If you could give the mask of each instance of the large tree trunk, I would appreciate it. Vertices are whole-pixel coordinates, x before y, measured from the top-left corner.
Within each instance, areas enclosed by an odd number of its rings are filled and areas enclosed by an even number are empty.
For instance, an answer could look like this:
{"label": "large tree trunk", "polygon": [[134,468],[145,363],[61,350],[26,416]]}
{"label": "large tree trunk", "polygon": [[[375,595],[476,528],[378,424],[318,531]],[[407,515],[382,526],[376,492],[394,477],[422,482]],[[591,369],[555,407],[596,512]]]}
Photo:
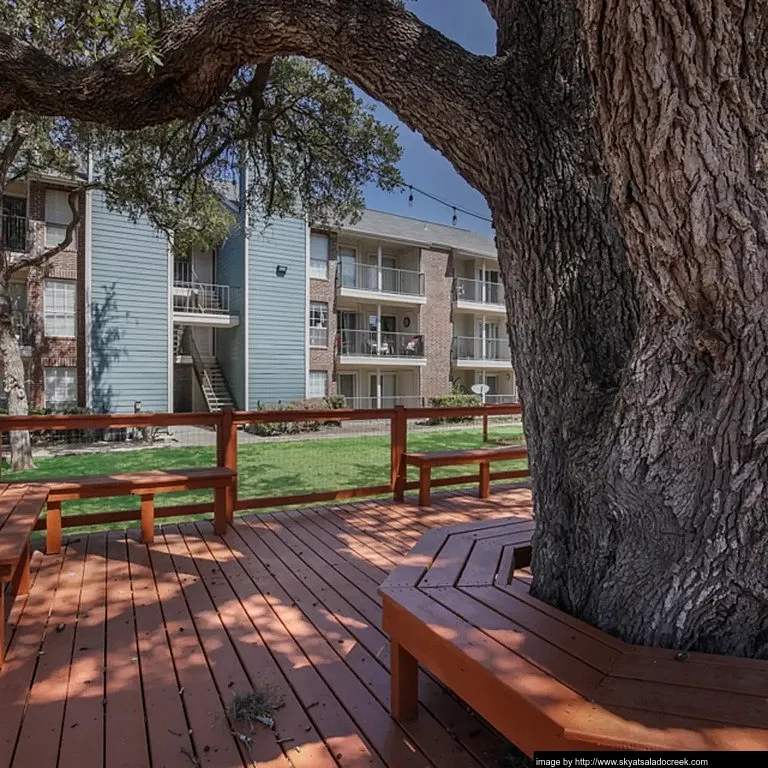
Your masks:
{"label": "large tree trunk", "polygon": [[[25,385],[25,377],[23,361],[19,344],[14,332],[10,311],[10,304],[7,298],[7,290],[0,289],[5,296],[0,296],[0,370],[2,377],[3,389],[7,396],[8,411],[9,415],[28,415],[29,409]],[[28,431],[10,431],[11,462],[10,470],[13,472],[34,469],[30,436]]]}
{"label": "large tree trunk", "polygon": [[[739,66],[713,56],[710,65],[724,67],[723,77],[709,80],[692,64],[680,73],[678,30],[646,17],[635,27],[622,4],[595,3],[591,63],[602,83],[598,122],[593,86],[580,47],[581,19],[562,2],[532,8],[533,20],[515,13],[515,40],[523,31],[531,42],[514,53],[523,77],[540,88],[520,113],[534,122],[527,134],[536,140],[510,147],[511,162],[499,175],[512,181],[492,200],[506,285],[514,359],[520,381],[532,466],[537,525],[533,564],[533,592],[540,598],[632,643],[768,658],[768,493],[768,271],[766,179],[749,164],[764,157],[766,116],[756,105],[765,96],[764,67],[755,93],[723,88],[720,80]],[[737,60],[750,46],[735,27],[727,46]],[[678,76],[700,86],[684,110]],[[640,37],[635,48],[620,34],[630,28]],[[702,104],[705,91],[718,106],[712,110]],[[610,70],[598,69],[608,57],[619,64]],[[728,146],[727,158],[715,155],[716,145]]]}

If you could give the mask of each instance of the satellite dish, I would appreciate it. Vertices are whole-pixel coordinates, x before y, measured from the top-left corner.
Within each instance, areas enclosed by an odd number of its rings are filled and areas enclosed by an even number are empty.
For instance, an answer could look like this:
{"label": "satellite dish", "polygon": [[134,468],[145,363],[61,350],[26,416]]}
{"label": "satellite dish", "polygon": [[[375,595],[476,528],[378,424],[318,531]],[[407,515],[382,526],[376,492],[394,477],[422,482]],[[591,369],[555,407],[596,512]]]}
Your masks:
{"label": "satellite dish", "polygon": [[474,394],[483,395],[487,394],[490,388],[488,384],[480,383],[479,384],[475,384],[471,386],[471,390]]}

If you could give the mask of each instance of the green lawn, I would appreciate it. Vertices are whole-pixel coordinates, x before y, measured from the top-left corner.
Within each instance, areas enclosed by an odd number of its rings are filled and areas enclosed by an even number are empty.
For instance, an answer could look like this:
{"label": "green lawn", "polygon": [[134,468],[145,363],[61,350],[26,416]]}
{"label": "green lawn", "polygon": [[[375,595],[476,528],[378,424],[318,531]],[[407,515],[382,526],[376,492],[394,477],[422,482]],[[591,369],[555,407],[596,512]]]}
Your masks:
{"label": "green lawn", "polygon": [[[388,484],[390,469],[390,437],[382,435],[241,444],[238,451],[238,497],[242,499],[327,491]],[[162,469],[215,466],[215,448],[208,447],[169,447],[97,452],[36,460],[37,470],[23,473],[2,472],[4,478],[10,480],[35,479]],[[410,450],[423,451],[483,446],[481,429],[468,427],[467,429],[424,432],[411,431],[407,445]],[[137,500],[118,497],[64,503],[64,514],[106,512],[138,506]],[[158,494],[156,501],[158,506],[203,502],[212,499],[211,491]],[[492,427],[491,440],[507,441],[522,434],[519,427]],[[474,468],[449,467],[433,470],[433,478],[472,473]],[[521,468],[526,462],[500,462],[493,465],[494,471]],[[417,478],[412,467],[409,479]]]}

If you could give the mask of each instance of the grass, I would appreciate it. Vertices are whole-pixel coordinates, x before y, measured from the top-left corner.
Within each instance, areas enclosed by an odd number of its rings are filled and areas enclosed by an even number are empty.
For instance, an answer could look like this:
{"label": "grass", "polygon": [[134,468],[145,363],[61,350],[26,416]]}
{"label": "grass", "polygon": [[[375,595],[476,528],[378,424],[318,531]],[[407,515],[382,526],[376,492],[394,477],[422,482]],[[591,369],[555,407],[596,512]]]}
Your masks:
{"label": "grass", "polygon": [[[390,472],[390,435],[364,435],[355,437],[340,437],[239,444],[238,452],[238,495],[240,499],[291,495],[388,484]],[[109,474],[156,469],[182,469],[215,465],[215,449],[211,446],[198,447],[166,447],[100,452],[36,459],[36,470],[20,473],[3,472],[3,478],[13,480],[71,477],[81,475]],[[409,450],[426,451],[480,447],[484,445],[479,427],[439,431],[410,431],[408,442]],[[64,503],[64,514],[83,514],[123,510],[139,503],[133,500],[118,497]],[[157,507],[209,501],[213,495],[208,490],[157,495]],[[517,426],[492,427],[491,440],[504,442],[520,437],[521,429]],[[433,478],[473,473],[474,467],[442,467],[433,471]],[[493,471],[523,468],[526,462],[495,462]],[[409,480],[417,479],[416,469],[410,467]]]}

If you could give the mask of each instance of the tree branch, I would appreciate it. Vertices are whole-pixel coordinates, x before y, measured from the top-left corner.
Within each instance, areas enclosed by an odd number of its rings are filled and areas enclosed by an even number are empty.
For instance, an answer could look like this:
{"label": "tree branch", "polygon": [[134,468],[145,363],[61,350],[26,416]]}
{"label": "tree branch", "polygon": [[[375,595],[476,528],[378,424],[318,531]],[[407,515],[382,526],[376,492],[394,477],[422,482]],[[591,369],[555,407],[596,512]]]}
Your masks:
{"label": "tree branch", "polygon": [[96,182],[92,182],[77,187],[71,190],[68,196],[68,203],[72,214],[72,218],[65,231],[64,238],[55,247],[46,249],[39,253],[32,253],[13,260],[9,260],[8,266],[11,273],[22,269],[40,266],[64,250],[71,244],[78,226],[79,226],[82,214],[80,208],[77,204],[81,193],[88,190],[99,188],[100,184]]}
{"label": "tree branch", "polygon": [[[301,55],[322,61],[384,103],[432,145],[444,154],[469,181],[482,189],[488,184],[477,166],[477,145],[497,131],[497,116],[505,113],[503,74],[497,60],[470,53],[389,0],[210,0],[201,10],[165,30],[156,48],[164,64],[149,71],[136,51],[122,50],[86,67],[64,66],[52,57],[5,34],[0,34],[0,119],[17,110],[95,121],[117,128],[131,129],[196,115],[218,101],[238,69],[282,55]],[[452,113],[450,121],[443,118],[449,104]]]}

